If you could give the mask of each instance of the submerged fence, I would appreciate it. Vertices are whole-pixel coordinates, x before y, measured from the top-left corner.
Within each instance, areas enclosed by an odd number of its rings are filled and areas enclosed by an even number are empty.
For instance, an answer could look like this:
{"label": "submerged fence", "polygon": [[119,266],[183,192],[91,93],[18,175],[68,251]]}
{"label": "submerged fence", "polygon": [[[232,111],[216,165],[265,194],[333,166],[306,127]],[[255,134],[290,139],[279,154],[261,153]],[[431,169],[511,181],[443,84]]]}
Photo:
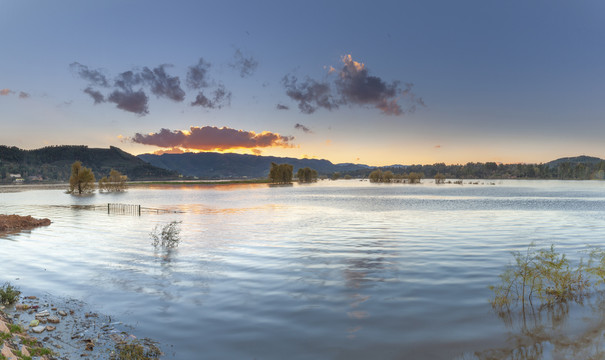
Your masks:
{"label": "submerged fence", "polygon": [[107,213],[110,214],[131,215],[140,216],[142,212],[149,213],[154,213],[158,214],[167,213],[177,213],[182,212],[177,210],[165,209],[158,208],[142,207],[141,205],[127,204],[111,203],[107,203]]}
{"label": "submerged fence", "polygon": [[108,203],[107,208],[107,213],[110,214],[119,214],[132,215],[136,215],[140,216],[141,214],[141,205],[123,204],[112,203]]}

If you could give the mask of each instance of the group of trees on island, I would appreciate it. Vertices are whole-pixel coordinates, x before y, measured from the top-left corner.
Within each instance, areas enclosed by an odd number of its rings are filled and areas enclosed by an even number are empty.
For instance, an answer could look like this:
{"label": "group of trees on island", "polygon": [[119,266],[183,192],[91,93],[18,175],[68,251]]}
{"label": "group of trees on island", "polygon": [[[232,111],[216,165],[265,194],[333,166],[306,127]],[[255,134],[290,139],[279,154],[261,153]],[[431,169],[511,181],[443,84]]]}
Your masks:
{"label": "group of trees on island", "polygon": [[[69,188],[68,193],[80,195],[93,193],[95,189],[95,178],[94,174],[90,168],[84,167],[80,161],[77,161],[72,164],[71,171],[71,175],[69,181]],[[99,180],[98,187],[100,192],[118,192],[125,191],[126,185],[127,177],[116,170],[112,169],[110,172],[109,177],[104,177]]]}
{"label": "group of trees on island", "polygon": [[[269,173],[269,181],[274,184],[288,184],[292,183],[293,177],[293,166],[289,164],[279,164],[272,162],[271,167]],[[318,172],[315,170],[308,167],[298,169],[297,174],[297,178],[298,182],[303,183],[308,183],[312,182],[317,181],[318,177]]]}
{"label": "group of trees on island", "polygon": [[389,183],[393,182],[404,183],[408,183],[413,184],[420,183],[421,179],[424,178],[424,174],[422,173],[411,172],[407,174],[395,174],[390,170],[382,171],[380,168],[371,172],[368,176],[370,182],[378,182]]}

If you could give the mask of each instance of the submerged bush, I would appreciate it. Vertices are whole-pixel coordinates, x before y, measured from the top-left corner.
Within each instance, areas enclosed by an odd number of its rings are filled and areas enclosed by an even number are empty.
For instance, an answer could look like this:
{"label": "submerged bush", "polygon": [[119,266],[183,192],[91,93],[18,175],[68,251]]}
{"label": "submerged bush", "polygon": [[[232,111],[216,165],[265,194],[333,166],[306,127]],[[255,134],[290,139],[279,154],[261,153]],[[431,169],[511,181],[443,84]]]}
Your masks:
{"label": "submerged bush", "polygon": [[180,240],[180,227],[181,221],[173,221],[163,226],[156,225],[150,235],[153,247],[172,248],[176,248]]}
{"label": "submerged bush", "polygon": [[494,293],[494,297],[490,301],[491,305],[497,309],[508,308],[512,305],[519,304],[524,308],[526,304],[551,306],[569,301],[575,301],[580,302],[584,297],[597,290],[598,285],[605,283],[605,251],[598,249],[594,249],[589,252],[589,260],[587,264],[581,260],[575,267],[571,265],[565,254],[557,253],[553,245],[548,249],[536,250],[532,244],[525,253],[513,252],[514,263],[508,266],[504,273],[500,275],[500,284],[489,287]]}
{"label": "submerged bush", "polygon": [[146,360],[159,359],[162,353],[156,344],[144,338],[143,341],[135,340],[130,342],[126,342],[120,343],[116,345],[116,350],[118,352],[111,357],[112,360]]}
{"label": "submerged bush", "polygon": [[13,304],[14,303],[18,300],[21,293],[18,289],[7,282],[0,289],[0,304],[9,305]]}

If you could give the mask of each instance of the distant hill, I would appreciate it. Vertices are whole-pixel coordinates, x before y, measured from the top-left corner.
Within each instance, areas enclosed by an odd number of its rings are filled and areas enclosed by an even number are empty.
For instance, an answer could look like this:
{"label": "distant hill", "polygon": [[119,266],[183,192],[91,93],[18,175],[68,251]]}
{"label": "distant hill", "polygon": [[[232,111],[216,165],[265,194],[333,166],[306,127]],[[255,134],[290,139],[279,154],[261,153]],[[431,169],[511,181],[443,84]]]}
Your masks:
{"label": "distant hill", "polygon": [[599,164],[603,159],[596,157],[581,155],[582,156],[570,157],[561,158],[545,163],[551,168],[557,167],[561,164],[567,163],[573,165],[581,164],[594,165]]}
{"label": "distant hill", "polygon": [[27,179],[33,177],[51,181],[68,181],[71,173],[71,164],[78,159],[84,166],[92,169],[97,179],[108,175],[111,169],[115,169],[128,176],[131,180],[176,178],[179,173],[156,167],[116,147],[104,148],[89,148],[85,146],[53,146],[32,150],[23,150],[16,147],[11,147],[0,145],[0,181],[10,179],[10,174],[18,174]]}
{"label": "distant hill", "polygon": [[234,178],[263,178],[267,177],[272,162],[278,163],[287,163],[293,165],[295,174],[299,168],[309,167],[316,170],[321,175],[331,174],[335,172],[349,172],[371,168],[367,165],[351,164],[334,164],[327,160],[309,159],[301,159],[282,157],[248,155],[227,153],[201,152],[203,153],[165,154],[160,155],[144,154],[137,156],[141,159],[155,166],[166,169],[176,171],[186,176],[193,176],[205,179]]}

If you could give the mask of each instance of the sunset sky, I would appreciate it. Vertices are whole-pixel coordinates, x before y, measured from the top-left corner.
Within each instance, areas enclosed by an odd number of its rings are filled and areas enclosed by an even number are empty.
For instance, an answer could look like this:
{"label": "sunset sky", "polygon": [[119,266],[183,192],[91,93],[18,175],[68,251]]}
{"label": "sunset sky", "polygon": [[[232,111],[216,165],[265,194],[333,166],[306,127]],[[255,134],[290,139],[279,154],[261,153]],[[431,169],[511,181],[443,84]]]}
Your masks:
{"label": "sunset sky", "polygon": [[294,157],[324,158],[336,163],[349,162],[373,165],[485,162],[546,162],[559,157],[582,155],[605,157],[605,2],[601,1],[270,1],[62,1],[32,1],[0,0],[0,31],[2,38],[0,57],[0,144],[29,149],[66,144],[100,147],[116,146],[134,154],[161,151],[223,151]]}

